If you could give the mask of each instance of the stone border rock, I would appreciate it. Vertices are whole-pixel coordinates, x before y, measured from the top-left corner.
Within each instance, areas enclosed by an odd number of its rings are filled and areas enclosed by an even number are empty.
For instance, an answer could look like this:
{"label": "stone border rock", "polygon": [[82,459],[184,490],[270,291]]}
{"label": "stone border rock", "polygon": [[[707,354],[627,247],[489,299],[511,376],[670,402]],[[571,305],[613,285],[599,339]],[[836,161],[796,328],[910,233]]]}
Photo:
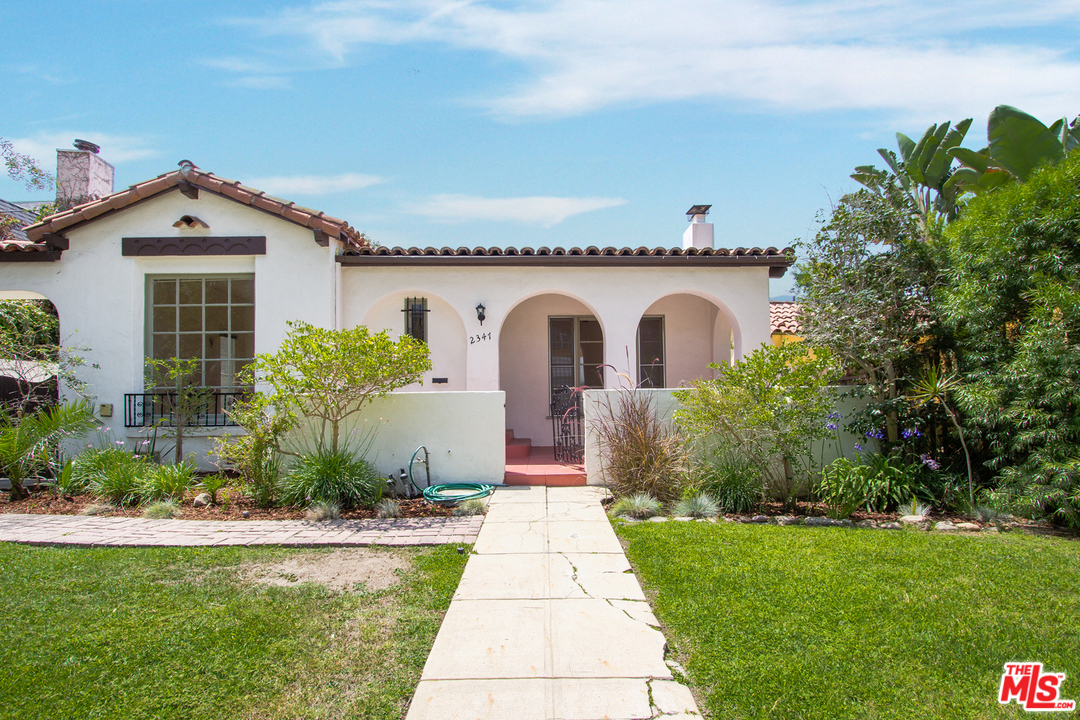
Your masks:
{"label": "stone border rock", "polygon": [[809,527],[838,527],[886,530],[899,530],[909,526],[924,531],[951,532],[980,532],[995,533],[1006,532],[1018,527],[1022,527],[1024,523],[1010,522],[1001,522],[993,524],[982,524],[967,522],[934,521],[924,516],[904,516],[895,521],[880,521],[864,520],[855,522],[849,519],[836,519],[814,516],[807,517],[754,515],[729,517],[705,518],[655,516],[644,521],[626,516],[615,516],[618,520],[630,524],[645,522],[660,523],[669,521],[725,522],[748,524],[766,524],[783,526],[794,525],[803,525]]}

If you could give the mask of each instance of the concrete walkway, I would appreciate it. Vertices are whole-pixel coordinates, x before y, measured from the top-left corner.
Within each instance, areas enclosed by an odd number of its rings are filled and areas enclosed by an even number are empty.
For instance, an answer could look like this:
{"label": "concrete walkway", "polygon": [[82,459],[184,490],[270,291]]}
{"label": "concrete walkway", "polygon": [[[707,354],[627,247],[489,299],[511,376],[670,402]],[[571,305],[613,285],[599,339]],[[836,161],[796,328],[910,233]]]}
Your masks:
{"label": "concrete walkway", "polygon": [[533,487],[497,489],[458,589],[440,629],[411,704],[407,720],[584,720],[700,717],[689,689],[674,681],[665,659],[665,640],[601,506],[602,490],[588,487]]}
{"label": "concrete walkway", "polygon": [[288,547],[388,545],[393,546],[417,546],[475,542],[484,518],[480,516],[444,518],[345,520],[318,522],[284,520],[272,521],[228,521],[152,520],[139,518],[20,514],[0,514],[0,541],[40,545],[109,546],[174,546],[277,545]]}

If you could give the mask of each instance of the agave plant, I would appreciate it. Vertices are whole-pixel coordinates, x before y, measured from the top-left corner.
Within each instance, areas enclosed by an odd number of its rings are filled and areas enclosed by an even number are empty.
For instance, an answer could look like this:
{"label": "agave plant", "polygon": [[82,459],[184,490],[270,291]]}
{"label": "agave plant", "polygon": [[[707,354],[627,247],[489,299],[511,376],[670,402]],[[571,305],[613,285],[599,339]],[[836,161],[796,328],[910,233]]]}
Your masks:
{"label": "agave plant", "polygon": [[36,476],[46,468],[57,452],[60,441],[84,434],[94,427],[95,423],[89,403],[85,401],[66,403],[42,409],[21,419],[5,417],[0,421],[0,471],[11,481],[10,500],[18,500],[27,497],[28,493],[22,485],[25,479]]}

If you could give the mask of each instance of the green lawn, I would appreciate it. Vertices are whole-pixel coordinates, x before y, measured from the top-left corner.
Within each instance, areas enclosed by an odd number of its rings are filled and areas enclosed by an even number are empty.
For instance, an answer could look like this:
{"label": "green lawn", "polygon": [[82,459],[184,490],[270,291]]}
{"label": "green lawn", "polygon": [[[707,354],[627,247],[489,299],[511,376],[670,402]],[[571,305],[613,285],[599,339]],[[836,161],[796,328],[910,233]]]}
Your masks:
{"label": "green lawn", "polygon": [[1005,661],[1042,661],[1046,672],[1066,672],[1061,696],[1080,701],[1080,542],[1019,535],[950,536],[914,531],[882,531],[670,522],[661,524],[620,525],[617,530],[662,622],[675,654],[686,667],[704,713],[715,718],[993,718],[1026,716],[1016,705],[998,706],[996,694]]}
{"label": "green lawn", "polygon": [[378,551],[405,555],[407,568],[396,585],[377,592],[331,592],[316,584],[274,588],[239,579],[240,571],[253,564],[275,563],[311,551],[272,548],[138,549],[39,548],[0,543],[0,590],[4,614],[0,661],[0,718],[41,719],[98,718],[401,718],[468,557],[451,548]]}

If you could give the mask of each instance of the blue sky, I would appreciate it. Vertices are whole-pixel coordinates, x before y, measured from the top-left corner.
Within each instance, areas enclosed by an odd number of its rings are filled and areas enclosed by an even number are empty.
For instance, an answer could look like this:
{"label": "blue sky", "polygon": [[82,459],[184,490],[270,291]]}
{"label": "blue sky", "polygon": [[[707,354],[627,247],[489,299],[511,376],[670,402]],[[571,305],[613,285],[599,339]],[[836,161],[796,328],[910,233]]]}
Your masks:
{"label": "blue sky", "polygon": [[[932,123],[974,117],[966,146],[985,145],[985,119],[995,104],[1012,104],[1045,120],[1080,114],[1080,4],[1072,0],[952,0],[832,0],[819,2],[586,0],[464,1],[420,0],[226,3],[117,0],[109,2],[7,3],[0,66],[7,96],[0,122],[0,135],[53,169],[56,151],[78,137],[96,142],[116,169],[118,188],[171,170],[185,157],[207,170],[341,217],[385,245],[678,246],[691,204],[712,204],[718,246],[786,246],[815,232],[817,214],[856,185],[848,176],[854,166],[876,161],[876,147],[894,148],[897,129],[915,137]],[[0,197],[13,200],[44,198],[2,178]],[[787,293],[788,278],[774,282],[773,294]]]}

